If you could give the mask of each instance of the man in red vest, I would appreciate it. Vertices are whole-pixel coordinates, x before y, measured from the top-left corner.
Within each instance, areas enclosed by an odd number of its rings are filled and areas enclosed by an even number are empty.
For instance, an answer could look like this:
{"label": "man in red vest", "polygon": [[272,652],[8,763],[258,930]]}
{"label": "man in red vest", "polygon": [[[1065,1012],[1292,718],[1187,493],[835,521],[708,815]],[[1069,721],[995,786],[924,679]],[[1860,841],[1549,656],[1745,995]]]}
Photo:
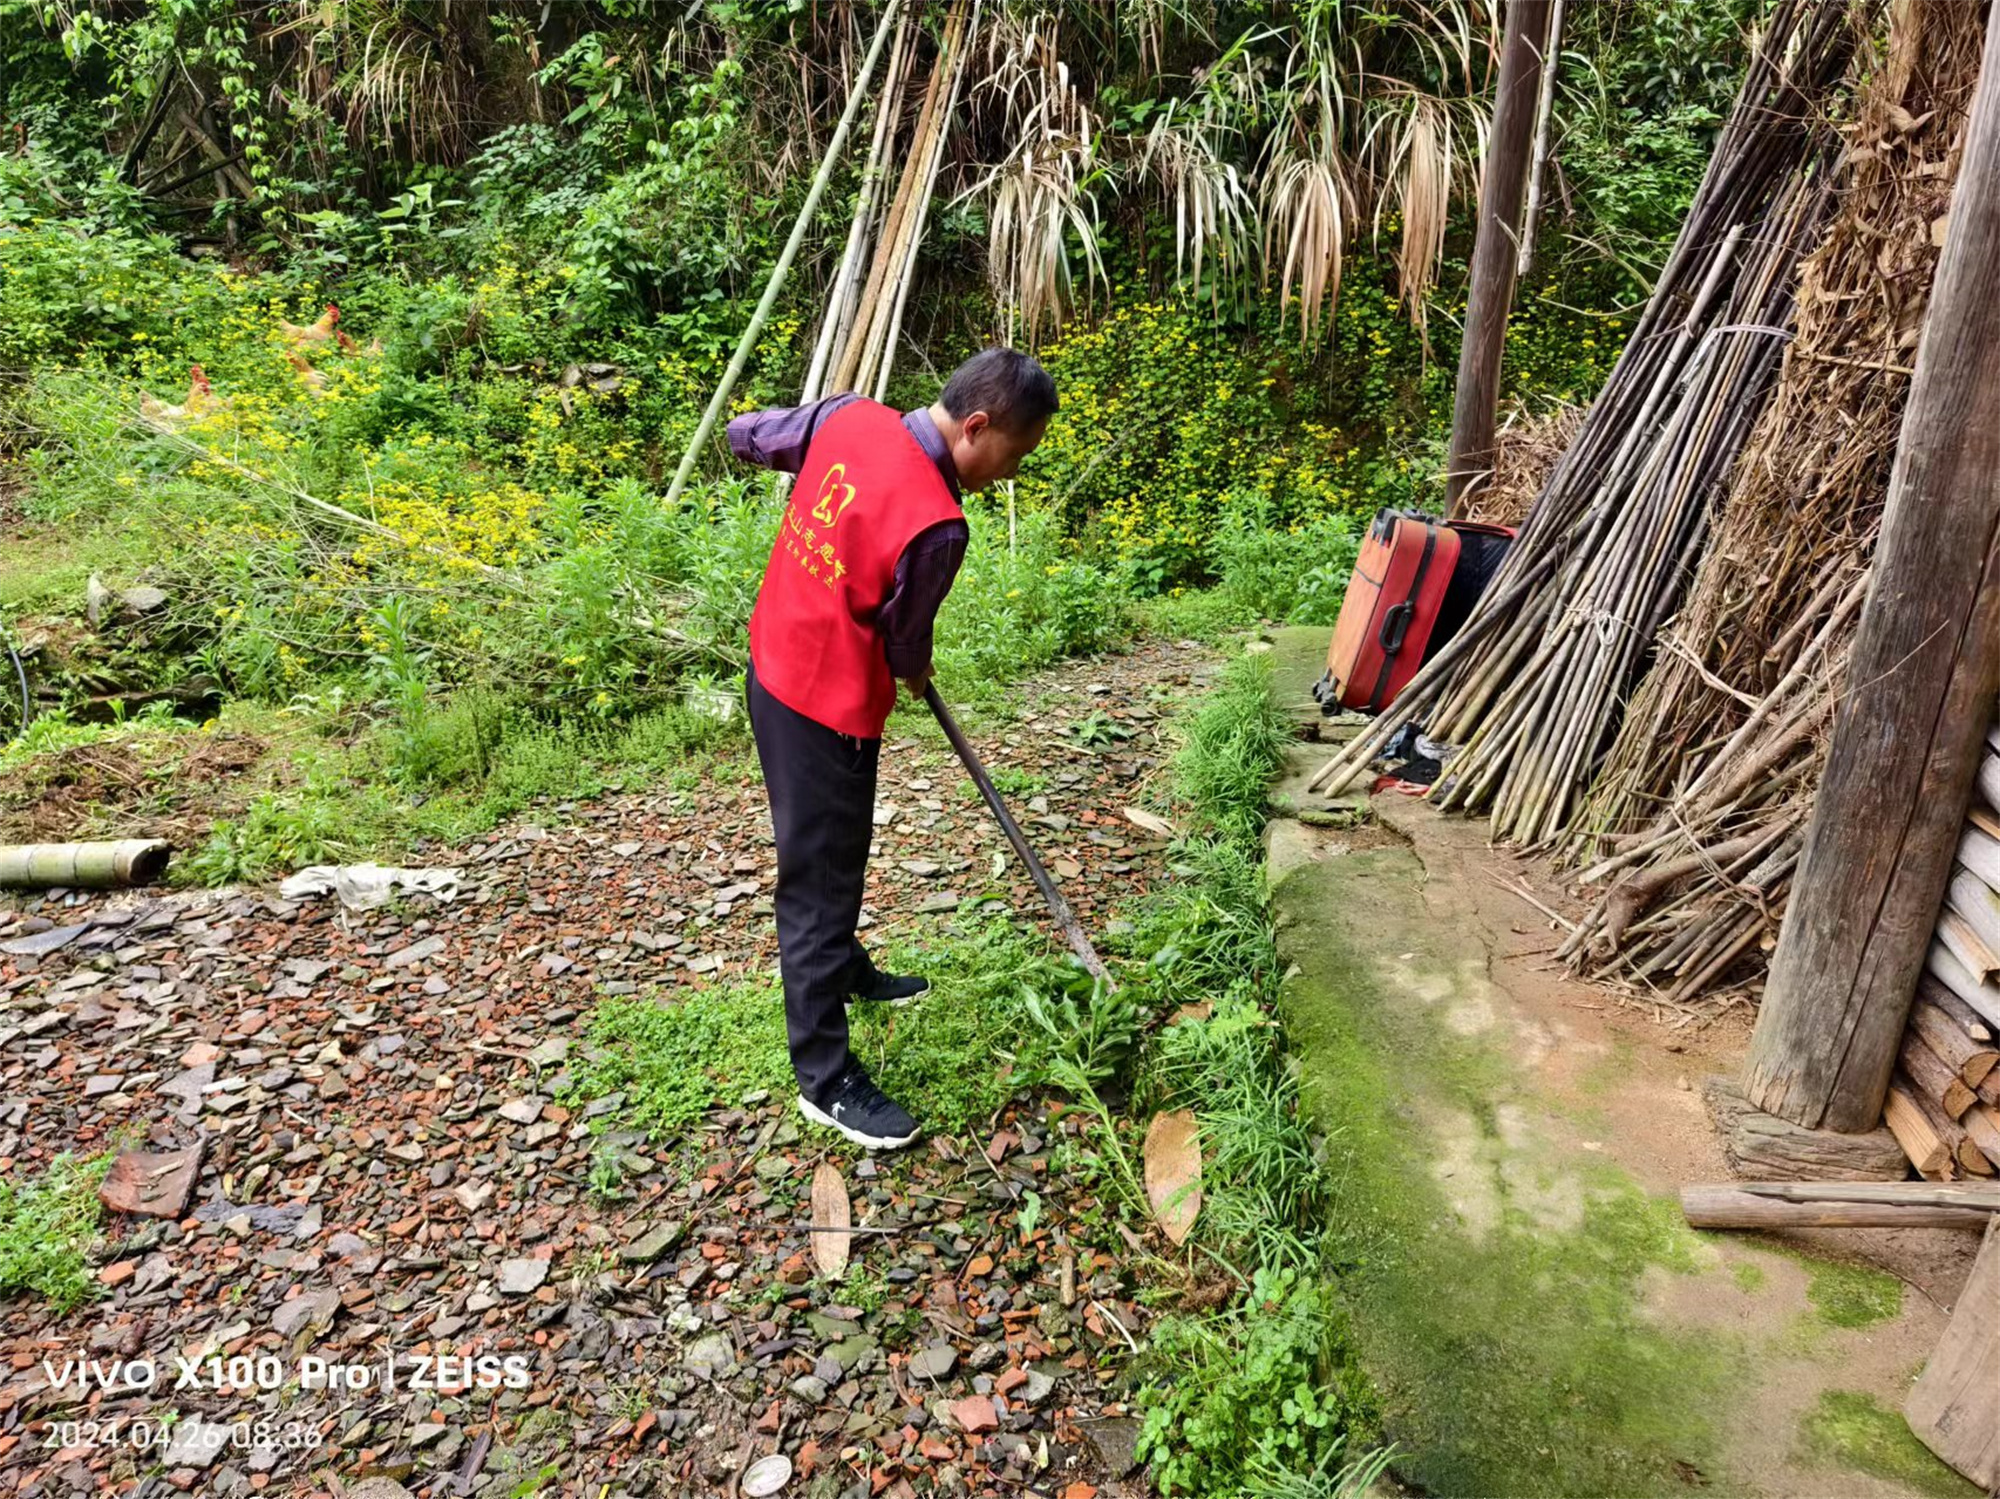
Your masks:
{"label": "man in red vest", "polygon": [[869,1148],[896,1148],[916,1139],[918,1123],[875,1085],[849,1048],[846,1004],[851,1000],[900,1003],[928,989],[927,980],[878,972],[856,936],[871,838],[880,741],[899,678],[917,699],[930,679],[933,623],[970,540],[958,496],[1010,477],[1040,440],[1058,404],[1053,380],[1034,359],[1015,351],[992,347],[959,366],[932,407],[903,414],[849,392],[807,406],[750,412],[727,427],[733,452],[740,458],[797,475],[752,616],[746,698],[771,807],[778,860],[775,906],[789,1043],[804,1115]]}

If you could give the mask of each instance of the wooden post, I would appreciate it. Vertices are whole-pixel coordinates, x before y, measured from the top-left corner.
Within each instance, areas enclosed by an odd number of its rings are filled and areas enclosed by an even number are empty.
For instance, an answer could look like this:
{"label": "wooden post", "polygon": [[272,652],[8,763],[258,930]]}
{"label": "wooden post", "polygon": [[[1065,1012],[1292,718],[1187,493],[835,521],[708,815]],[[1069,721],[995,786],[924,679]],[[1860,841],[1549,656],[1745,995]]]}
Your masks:
{"label": "wooden post", "polygon": [[1912,1431],[1942,1460],[1985,1492],[2000,1486],[2000,1219],[1987,1228],[1985,1239],[1941,1341],[1906,1401],[1905,1414]]}
{"label": "wooden post", "polygon": [[1477,230],[1456,390],[1446,482],[1447,509],[1453,518],[1463,514],[1468,492],[1491,468],[1504,339],[1516,280],[1522,207],[1536,118],[1541,67],[1550,29],[1551,0],[1508,0],[1500,73],[1481,187]]}
{"label": "wooden post", "polygon": [[1847,1133],[1876,1127],[1946,883],[2000,680],[2000,24],[1989,28],[1942,251],[1901,430],[1873,571],[1791,900],[1746,1065],[1744,1093],[1755,1106],[1799,1125]]}

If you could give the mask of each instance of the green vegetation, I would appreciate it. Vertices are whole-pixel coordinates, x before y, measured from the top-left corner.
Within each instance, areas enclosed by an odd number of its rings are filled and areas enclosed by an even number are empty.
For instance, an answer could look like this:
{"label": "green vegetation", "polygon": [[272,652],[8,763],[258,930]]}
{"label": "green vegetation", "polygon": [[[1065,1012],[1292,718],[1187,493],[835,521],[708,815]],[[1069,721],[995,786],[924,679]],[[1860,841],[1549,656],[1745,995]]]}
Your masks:
{"label": "green vegetation", "polygon": [[37,1179],[15,1182],[0,1176],[0,1297],[27,1290],[40,1295],[64,1312],[80,1305],[101,1292],[87,1257],[97,1239],[103,1214],[96,1190],[110,1168],[111,1154],[85,1161],[65,1154],[57,1156]]}
{"label": "green vegetation", "polygon": [[1138,1003],[1171,1020],[1151,1035],[1139,1064],[1139,1118],[1174,1107],[1193,1109],[1202,1149],[1202,1206],[1191,1242],[1200,1257],[1240,1289],[1220,1313],[1171,1312],[1160,1320],[1140,1368],[1141,1451],[1162,1494],[1335,1495],[1364,1493],[1390,1455],[1369,1452],[1381,1420],[1374,1392],[1360,1370],[1325,1252],[1329,1181],[1325,1144],[1314,1137],[1300,1108],[1298,1082],[1275,1021],[1279,967],[1258,850],[1265,791],[1287,740],[1265,656],[1244,656],[1231,663],[1213,694],[1189,713],[1174,768],[1174,801],[1192,833],[1176,847],[1175,879],[1137,910],[1125,948],[1146,965],[1130,984]]}
{"label": "green vegetation", "polygon": [[1901,1413],[1886,1409],[1865,1392],[1826,1391],[1804,1420],[1801,1435],[1805,1459],[1819,1466],[1838,1466],[1943,1499],[1969,1499],[1980,1491],[1932,1454],[1911,1431]]}
{"label": "green vegetation", "polygon": [[[1511,1096],[1510,1073],[1497,1051],[1443,1023],[1453,1007],[1477,1001],[1449,981],[1450,961],[1430,957],[1437,941],[1385,893],[1415,878],[1409,854],[1379,850],[1311,866],[1291,876],[1281,900],[1300,919],[1287,946],[1303,972],[1287,989],[1286,1030],[1307,1066],[1312,1117],[1337,1126],[1328,1217],[1344,1306],[1383,1403],[1384,1427],[1403,1451],[1394,1468],[1403,1480],[1435,1493],[1635,1494],[1678,1491],[1686,1468],[1716,1473],[1718,1397],[1730,1387],[1741,1355],[1725,1340],[1672,1333],[1642,1311],[1641,1276],[1653,1267],[1684,1275],[1697,1269],[1698,1242],[1670,1202],[1653,1199],[1609,1166],[1567,1183],[1520,1141],[1503,1141],[1495,1105]],[[1410,950],[1411,975],[1384,973],[1342,936],[1343,910],[1359,921],[1404,921],[1385,939],[1391,951]],[[1415,981],[1433,1000],[1415,1004],[1397,986]],[[1425,1059],[1414,1096],[1407,1058]],[[1433,1148],[1410,1149],[1413,1129]]]}
{"label": "green vegetation", "polygon": [[[655,767],[647,737],[710,743],[672,720],[694,691],[733,694],[777,507],[773,484],[714,450],[674,510],[659,498],[774,255],[841,80],[803,60],[848,55],[869,7],[583,5],[440,14],[392,0],[366,25],[338,6],[287,19],[234,0],[145,0],[130,6],[29,4],[0,35],[0,112],[26,144],[0,160],[0,441],[13,524],[0,568],[4,623],[35,639],[44,705],[79,722],[106,683],[288,717],[270,758],[213,807],[173,809],[183,825],[218,825],[182,878],[258,878],[304,858],[390,856]],[[1370,513],[1436,499],[1482,103],[1497,15],[1491,4],[1241,7],[1224,25],[1176,0],[1106,24],[1089,6],[1049,11],[1046,57],[1003,6],[938,197],[889,397],[907,407],[930,400],[938,372],[1002,328],[1038,339],[1065,406],[1013,489],[969,504],[975,543],[937,631],[940,673],[959,697],[993,697],[1022,672],[1153,629],[1210,640],[1262,618],[1330,621]],[[1678,0],[1619,0],[1580,17],[1562,65],[1562,172],[1509,336],[1508,395],[1533,411],[1595,390],[1628,327],[1633,275],[1662,256],[1740,60],[1736,11],[1696,20]],[[737,392],[734,410],[793,401],[809,363],[826,269],[795,274]],[[1021,173],[1027,111],[1064,80],[1092,155],[1063,174]],[[137,623],[84,621],[89,578],[165,589],[167,607]],[[1326,182],[1346,183],[1343,222],[1376,232],[1310,245]],[[859,178],[850,158],[809,244],[835,244]],[[1067,224],[1051,254],[1008,225]],[[163,723],[110,731],[152,755]],[[1016,178],[1050,199],[1006,200]]]}
{"label": "green vegetation", "polygon": [[1863,1328],[1894,1319],[1902,1312],[1902,1284],[1892,1276],[1869,1268],[1814,1260],[1807,1263],[1808,1282],[1807,1297],[1821,1319],[1833,1327]]}
{"label": "green vegetation", "polygon": [[[272,8],[234,0],[30,1],[0,31],[0,246],[0,625],[34,639],[46,715],[0,759],[0,823],[79,835],[166,817],[201,840],[176,875],[213,884],[460,844],[535,808],[643,784],[676,797],[703,775],[749,774],[739,697],[746,623],[777,520],[778,486],[712,447],[675,508],[661,497],[779,247],[875,6],[804,6],[784,0]],[[1373,511],[1436,502],[1498,10],[1491,0],[1204,7],[993,6],[928,226],[887,399],[914,408],[970,349],[1003,335],[1039,346],[1064,407],[1014,487],[967,502],[974,543],[937,630],[938,673],[955,698],[994,712],[1021,673],[1149,631],[1213,641],[1265,619],[1329,623]],[[1408,1473],[1438,1480],[1571,1440],[1570,1412],[1603,1400],[1645,1402],[1662,1424],[1707,1386],[1666,1390],[1662,1336],[1586,1293],[1593,1252],[1617,1282],[1676,1256],[1681,1241],[1611,1185],[1591,1198],[1583,1231],[1550,1235],[1532,1260],[1491,1249],[1443,1264],[1434,1184],[1356,1168],[1385,1154],[1394,1093],[1359,1043],[1318,1134],[1276,1019],[1281,974],[1255,847],[1283,734],[1264,666],[1243,660],[1189,720],[1171,774],[1175,878],[1132,911],[1113,996],[1024,926],[970,914],[906,933],[939,987],[911,1010],[856,1014],[857,1051],[944,1129],[968,1129],[1029,1088],[1066,1094],[1087,1127],[1063,1171],[1102,1200],[1082,1228],[1124,1255],[1118,1222],[1146,1214],[1137,1151],[1151,1110],[1192,1107],[1204,1148],[1204,1206],[1183,1264],[1150,1264],[1167,1310],[1134,1389],[1158,1486],[1169,1493],[1346,1496],[1368,1488],[1399,1396],[1360,1377],[1358,1346],[1412,1327],[1441,1341],[1409,1376],[1522,1386],[1545,1406],[1468,1401],[1463,1430],[1425,1433]],[[1510,324],[1506,396],[1532,416],[1598,388],[1705,161],[1758,1],[1614,0],[1576,12],[1560,68],[1556,183]],[[788,1086],[777,997],[763,979],[604,1002],[572,1097],[625,1096],[617,1119],[669,1138],[754,1089]],[[791,404],[806,378],[832,255],[862,182],[850,155],[732,407]],[[1573,1280],[1583,1289],[1518,1369],[1450,1326],[1438,1284],[1537,1306]],[[68,1180],[9,1191],[7,1224],[86,1214]],[[1396,1307],[1376,1251],[1410,1239],[1431,1303]],[[1102,712],[1076,725],[1077,753],[1113,750],[1132,730]],[[1656,1474],[1638,1459],[1574,1473],[1607,1489]],[[166,603],[126,619],[116,596],[142,582]],[[111,686],[205,705],[127,710]],[[82,1295],[71,1260],[21,1271]],[[1449,1047],[1437,1076],[1470,1080],[1483,1063]],[[8,1255],[64,1242],[3,1230]],[[889,732],[931,732],[906,703]]]}

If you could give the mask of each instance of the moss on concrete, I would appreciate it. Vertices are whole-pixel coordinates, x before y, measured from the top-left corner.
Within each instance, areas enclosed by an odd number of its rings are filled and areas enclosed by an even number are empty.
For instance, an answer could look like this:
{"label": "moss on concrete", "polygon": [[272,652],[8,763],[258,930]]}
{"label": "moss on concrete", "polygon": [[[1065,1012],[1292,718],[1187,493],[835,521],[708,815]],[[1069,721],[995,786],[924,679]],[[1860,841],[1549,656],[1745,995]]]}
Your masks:
{"label": "moss on concrete", "polygon": [[1367,1365],[1382,1391],[1389,1435],[1406,1451],[1397,1474],[1432,1494],[1575,1495],[1685,1493],[1691,1472],[1720,1483],[1716,1418],[1742,1357],[1717,1336],[1681,1337],[1643,1315],[1639,1278],[1651,1266],[1692,1274],[1701,1248],[1670,1202],[1650,1197],[1614,1167],[1573,1168],[1536,1144],[1508,1058],[1469,1027],[1478,1014],[1481,965],[1464,962],[1458,939],[1422,930],[1414,855],[1382,849],[1305,867],[1279,898],[1294,916],[1282,944],[1299,971],[1286,988],[1286,1016],[1315,1110],[1332,1133],[1337,1178],[1336,1237],[1347,1259],[1343,1281]]}
{"label": "moss on concrete", "polygon": [[1814,1465],[1846,1468],[1942,1499],[1974,1499],[1981,1491],[1938,1459],[1911,1431],[1902,1414],[1886,1409],[1867,1393],[1826,1390],[1801,1425],[1801,1461]]}
{"label": "moss on concrete", "polygon": [[1821,1319],[1834,1327],[1859,1328],[1895,1319],[1902,1310],[1902,1284],[1893,1277],[1870,1268],[1808,1260],[1804,1260],[1808,1273],[1808,1299]]}

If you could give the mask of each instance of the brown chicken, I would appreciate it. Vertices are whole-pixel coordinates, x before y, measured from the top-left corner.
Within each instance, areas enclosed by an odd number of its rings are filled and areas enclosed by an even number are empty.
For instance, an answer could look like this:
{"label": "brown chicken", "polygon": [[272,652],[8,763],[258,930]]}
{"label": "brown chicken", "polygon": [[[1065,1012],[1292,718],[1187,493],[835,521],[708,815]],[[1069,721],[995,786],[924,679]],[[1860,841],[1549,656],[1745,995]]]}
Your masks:
{"label": "brown chicken", "polygon": [[336,337],[335,328],[340,316],[337,306],[329,301],[322,316],[309,325],[302,326],[280,319],[277,326],[280,337],[295,348],[300,345],[326,342]]}
{"label": "brown chicken", "polygon": [[301,382],[316,393],[323,392],[327,385],[327,376],[322,372],[314,368],[308,360],[294,350],[286,353],[286,359],[298,373]]}
{"label": "brown chicken", "polygon": [[141,391],[139,409],[141,419],[162,430],[172,430],[182,422],[219,406],[223,402],[213,395],[210,383],[199,363],[190,366],[190,386],[184,401],[177,405],[161,401],[149,392]]}

